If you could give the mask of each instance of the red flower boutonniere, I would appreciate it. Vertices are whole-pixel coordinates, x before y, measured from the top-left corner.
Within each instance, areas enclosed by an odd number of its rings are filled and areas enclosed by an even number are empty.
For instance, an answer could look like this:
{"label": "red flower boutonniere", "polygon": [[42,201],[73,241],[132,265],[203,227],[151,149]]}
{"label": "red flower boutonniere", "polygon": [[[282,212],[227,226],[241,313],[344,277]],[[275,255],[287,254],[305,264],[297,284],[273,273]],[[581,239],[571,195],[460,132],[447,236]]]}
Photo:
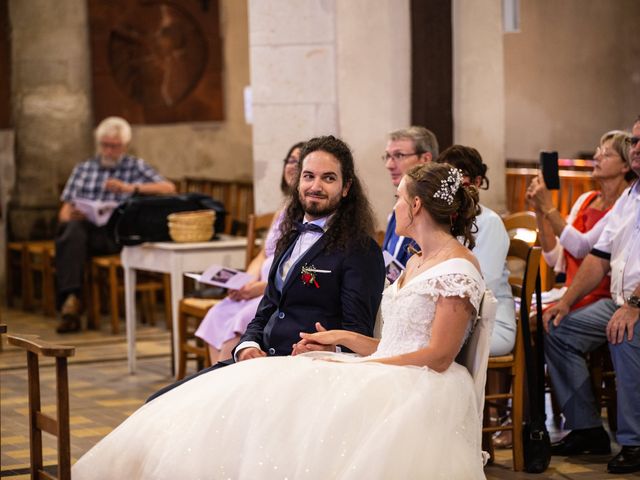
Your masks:
{"label": "red flower boutonniere", "polygon": [[304,285],[313,285],[317,288],[320,288],[316,278],[316,273],[331,273],[331,270],[322,270],[316,269],[313,265],[309,266],[305,264],[301,270],[301,279]]}

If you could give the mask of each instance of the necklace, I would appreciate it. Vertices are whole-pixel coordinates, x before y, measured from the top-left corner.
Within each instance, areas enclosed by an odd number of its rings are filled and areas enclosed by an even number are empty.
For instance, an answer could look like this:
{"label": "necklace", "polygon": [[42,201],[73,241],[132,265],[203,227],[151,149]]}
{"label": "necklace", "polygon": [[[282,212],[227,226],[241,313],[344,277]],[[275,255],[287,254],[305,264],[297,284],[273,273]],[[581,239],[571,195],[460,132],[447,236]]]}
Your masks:
{"label": "necklace", "polygon": [[[424,264],[429,260],[436,258],[445,247],[449,244],[451,240],[455,240],[457,241],[455,238],[451,237],[433,254],[428,257],[422,258],[422,261],[417,265],[417,269],[421,269]],[[422,251],[418,254],[422,257]]]}

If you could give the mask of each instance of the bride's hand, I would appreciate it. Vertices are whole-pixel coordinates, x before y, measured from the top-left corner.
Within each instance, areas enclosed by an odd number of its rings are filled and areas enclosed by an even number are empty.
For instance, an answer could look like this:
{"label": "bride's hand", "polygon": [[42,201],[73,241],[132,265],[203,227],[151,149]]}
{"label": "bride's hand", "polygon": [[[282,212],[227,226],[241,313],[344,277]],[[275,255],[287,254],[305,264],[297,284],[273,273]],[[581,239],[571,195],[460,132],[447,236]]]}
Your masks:
{"label": "bride's hand", "polygon": [[317,321],[315,325],[317,333],[308,333],[302,332],[300,333],[301,341],[293,345],[292,355],[296,355],[313,351],[335,351],[339,338],[339,332],[334,330],[328,331]]}

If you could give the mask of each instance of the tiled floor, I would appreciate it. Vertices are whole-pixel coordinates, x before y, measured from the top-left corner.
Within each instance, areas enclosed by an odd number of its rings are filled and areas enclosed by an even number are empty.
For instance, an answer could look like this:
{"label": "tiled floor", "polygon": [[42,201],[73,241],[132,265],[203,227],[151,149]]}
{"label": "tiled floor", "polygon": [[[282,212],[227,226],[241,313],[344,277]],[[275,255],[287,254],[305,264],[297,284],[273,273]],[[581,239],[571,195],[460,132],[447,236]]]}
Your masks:
{"label": "tiled floor", "polygon": [[[149,394],[171,381],[169,357],[169,333],[162,327],[138,327],[138,372],[130,376],[127,371],[125,335],[113,336],[106,331],[100,332],[86,332],[76,335],[59,336],[54,333],[55,320],[37,315],[27,315],[17,310],[3,310],[1,315],[2,322],[8,324],[10,332],[36,334],[48,340],[77,346],[76,356],[71,359],[69,368],[72,462],[78,458],[142,404]],[[2,478],[19,479],[28,478],[29,456],[26,372],[24,354],[6,345],[0,354],[1,418],[0,438]],[[511,450],[498,450],[496,463],[486,468],[487,479],[538,479],[542,478],[588,480],[621,477],[606,474],[606,463],[609,457],[579,457],[568,459],[554,457],[550,468],[542,475],[514,473],[511,468]],[[44,366],[41,370],[43,405],[51,412],[54,399],[55,373],[53,368]],[[44,435],[44,448],[45,465],[53,465],[56,461],[55,443],[51,437]],[[640,478],[640,473],[626,477]]]}

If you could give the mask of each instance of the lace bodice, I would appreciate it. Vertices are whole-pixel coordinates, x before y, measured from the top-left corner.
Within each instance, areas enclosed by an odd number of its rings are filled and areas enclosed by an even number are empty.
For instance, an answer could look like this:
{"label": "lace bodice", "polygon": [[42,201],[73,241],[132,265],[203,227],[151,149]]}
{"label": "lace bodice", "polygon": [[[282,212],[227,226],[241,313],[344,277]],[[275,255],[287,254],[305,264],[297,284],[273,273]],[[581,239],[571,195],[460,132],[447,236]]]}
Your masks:
{"label": "lace bodice", "polygon": [[[486,286],[480,274],[470,262],[461,258],[453,258],[437,264],[409,281],[402,288],[398,288],[399,279],[385,290],[381,304],[383,325],[380,344],[372,357],[386,357],[414,351],[424,348],[429,344],[437,299],[441,296],[458,296],[468,298],[477,312]],[[464,343],[473,326],[471,318],[462,343]]]}

